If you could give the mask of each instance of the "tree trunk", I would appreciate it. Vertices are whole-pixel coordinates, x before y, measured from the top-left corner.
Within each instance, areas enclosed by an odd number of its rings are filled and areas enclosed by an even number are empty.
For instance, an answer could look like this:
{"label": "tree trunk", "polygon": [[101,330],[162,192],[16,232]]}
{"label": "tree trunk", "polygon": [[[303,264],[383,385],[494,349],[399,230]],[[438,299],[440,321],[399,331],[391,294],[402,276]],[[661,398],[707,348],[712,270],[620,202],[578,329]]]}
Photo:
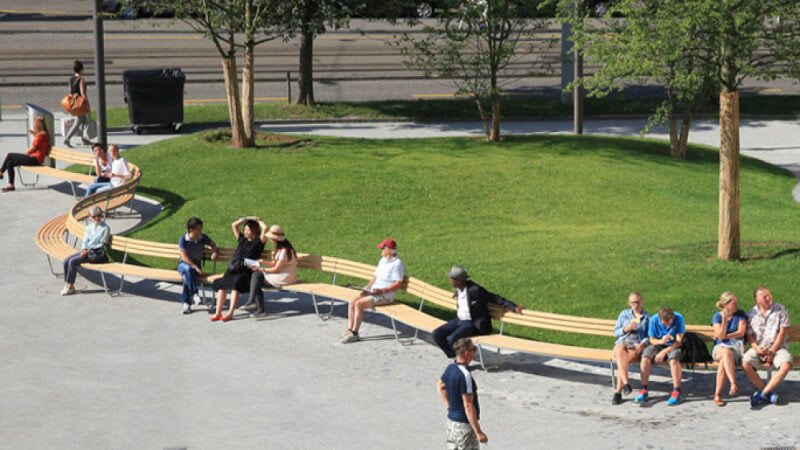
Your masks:
{"label": "tree trunk", "polygon": [[674,92],[668,92],[670,104],[669,117],[668,122],[670,142],[670,155],[675,159],[686,159],[680,157],[681,150],[680,147],[680,141],[677,122],[678,122],[676,111],[678,106]]}
{"label": "tree trunk", "polygon": [[243,144],[246,140],[241,113],[241,103],[239,93],[235,53],[233,53],[222,59],[223,70],[225,77],[226,93],[229,109],[229,115],[231,123],[232,142],[232,146],[238,148],[244,148]]}
{"label": "tree trunk", "polygon": [[691,122],[691,120],[684,118],[681,126],[678,144],[678,148],[677,155],[672,155],[677,159],[686,160],[688,155],[687,149],[687,145]]}
{"label": "tree trunk", "polygon": [[295,104],[314,105],[313,78],[313,45],[315,36],[311,28],[306,22],[301,25],[301,37],[299,63],[298,93]]}
{"label": "tree trunk", "polygon": [[243,135],[242,147],[252,147],[255,145],[254,110],[254,47],[251,43],[245,47],[244,54],[244,62],[242,82],[241,109],[241,114],[243,125]]}
{"label": "tree trunk", "polygon": [[492,96],[491,103],[492,101],[492,127],[491,134],[488,140],[494,142],[500,140],[500,100],[499,95],[495,93]]}
{"label": "tree trunk", "polygon": [[739,96],[738,91],[727,92],[723,91],[720,95],[720,137],[721,143],[719,152],[720,158],[719,203],[719,225],[718,258],[727,261],[740,259],[739,188]]}
{"label": "tree trunk", "polygon": [[486,118],[482,103],[481,104],[480,98],[476,97],[475,97],[476,102],[479,113],[487,138],[487,141],[490,137],[491,133]]}

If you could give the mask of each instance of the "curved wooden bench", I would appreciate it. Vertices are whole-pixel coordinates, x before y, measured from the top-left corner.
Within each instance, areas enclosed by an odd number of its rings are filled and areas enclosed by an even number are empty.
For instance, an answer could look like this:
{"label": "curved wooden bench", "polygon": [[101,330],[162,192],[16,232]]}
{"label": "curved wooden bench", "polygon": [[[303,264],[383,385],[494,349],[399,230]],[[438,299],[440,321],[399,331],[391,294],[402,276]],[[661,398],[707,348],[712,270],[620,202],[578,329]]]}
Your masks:
{"label": "curved wooden bench", "polygon": [[[48,164],[36,166],[17,166],[18,177],[22,185],[28,187],[32,187],[39,183],[39,176],[45,176],[62,179],[69,181],[74,197],[78,198],[76,188],[76,184],[82,183],[89,184],[93,182],[95,177],[90,174],[80,174],[49,166]],[[75,151],[52,146],[47,158],[51,160],[62,161],[69,164],[79,164],[94,167],[94,154]],[[26,182],[21,174],[23,170],[31,173],[35,175],[33,182]]]}

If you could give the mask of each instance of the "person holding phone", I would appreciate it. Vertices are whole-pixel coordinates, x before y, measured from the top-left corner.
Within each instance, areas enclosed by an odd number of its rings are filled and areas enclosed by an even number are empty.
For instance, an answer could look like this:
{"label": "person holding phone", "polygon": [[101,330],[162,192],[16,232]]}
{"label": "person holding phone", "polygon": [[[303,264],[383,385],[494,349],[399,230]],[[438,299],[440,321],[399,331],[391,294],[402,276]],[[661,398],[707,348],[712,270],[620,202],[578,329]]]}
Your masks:
{"label": "person holding phone", "polygon": [[638,361],[647,342],[650,314],[643,307],[643,298],[640,293],[634,291],[629,294],[628,299],[629,308],[624,310],[619,314],[614,331],[614,335],[617,339],[613,352],[618,365],[617,386],[616,391],[613,396],[612,404],[622,404],[622,395],[627,395],[633,391],[629,382],[629,365]]}

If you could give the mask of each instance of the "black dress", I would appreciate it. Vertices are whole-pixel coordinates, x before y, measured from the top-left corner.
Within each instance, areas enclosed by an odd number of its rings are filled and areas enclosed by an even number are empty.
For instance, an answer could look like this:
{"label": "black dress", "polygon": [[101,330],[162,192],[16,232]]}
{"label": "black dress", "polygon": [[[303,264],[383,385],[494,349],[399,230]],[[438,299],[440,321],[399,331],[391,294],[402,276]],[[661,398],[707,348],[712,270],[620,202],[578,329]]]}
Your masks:
{"label": "black dress", "polygon": [[[229,266],[222,277],[213,282],[213,289],[216,291],[223,289],[230,291],[234,289],[241,293],[249,292],[252,270],[245,266],[238,271],[232,272]],[[231,260],[244,259],[242,258],[258,259],[263,251],[264,247],[264,243],[258,238],[251,241],[245,238],[243,234],[240,234],[237,247]]]}

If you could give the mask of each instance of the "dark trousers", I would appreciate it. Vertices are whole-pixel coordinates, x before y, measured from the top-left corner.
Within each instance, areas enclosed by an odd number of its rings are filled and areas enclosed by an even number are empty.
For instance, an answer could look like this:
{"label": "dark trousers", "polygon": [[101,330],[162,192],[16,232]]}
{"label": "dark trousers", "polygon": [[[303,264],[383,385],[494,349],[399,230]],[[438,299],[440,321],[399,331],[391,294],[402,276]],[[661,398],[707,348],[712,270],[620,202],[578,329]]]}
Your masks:
{"label": "dark trousers", "polygon": [[456,354],[453,349],[453,343],[461,338],[474,336],[479,334],[479,330],[475,327],[471,321],[466,321],[455,318],[434,330],[432,334],[434,340],[449,358],[454,358]]}
{"label": "dark trousers", "polygon": [[64,277],[66,282],[70,284],[74,284],[77,274],[77,270],[79,265],[88,261],[88,258],[82,257],[80,251],[66,258],[63,263]]}
{"label": "dark trousers", "polygon": [[266,280],[263,273],[259,271],[254,271],[251,276],[250,289],[249,294],[251,300],[255,301],[257,308],[257,312],[265,312],[263,288],[272,288],[273,286],[269,283]]}
{"label": "dark trousers", "polygon": [[14,186],[15,172],[14,170],[15,166],[28,165],[40,165],[37,159],[22,153],[9,153],[6,157],[0,169],[5,174],[8,176],[9,184]]}

